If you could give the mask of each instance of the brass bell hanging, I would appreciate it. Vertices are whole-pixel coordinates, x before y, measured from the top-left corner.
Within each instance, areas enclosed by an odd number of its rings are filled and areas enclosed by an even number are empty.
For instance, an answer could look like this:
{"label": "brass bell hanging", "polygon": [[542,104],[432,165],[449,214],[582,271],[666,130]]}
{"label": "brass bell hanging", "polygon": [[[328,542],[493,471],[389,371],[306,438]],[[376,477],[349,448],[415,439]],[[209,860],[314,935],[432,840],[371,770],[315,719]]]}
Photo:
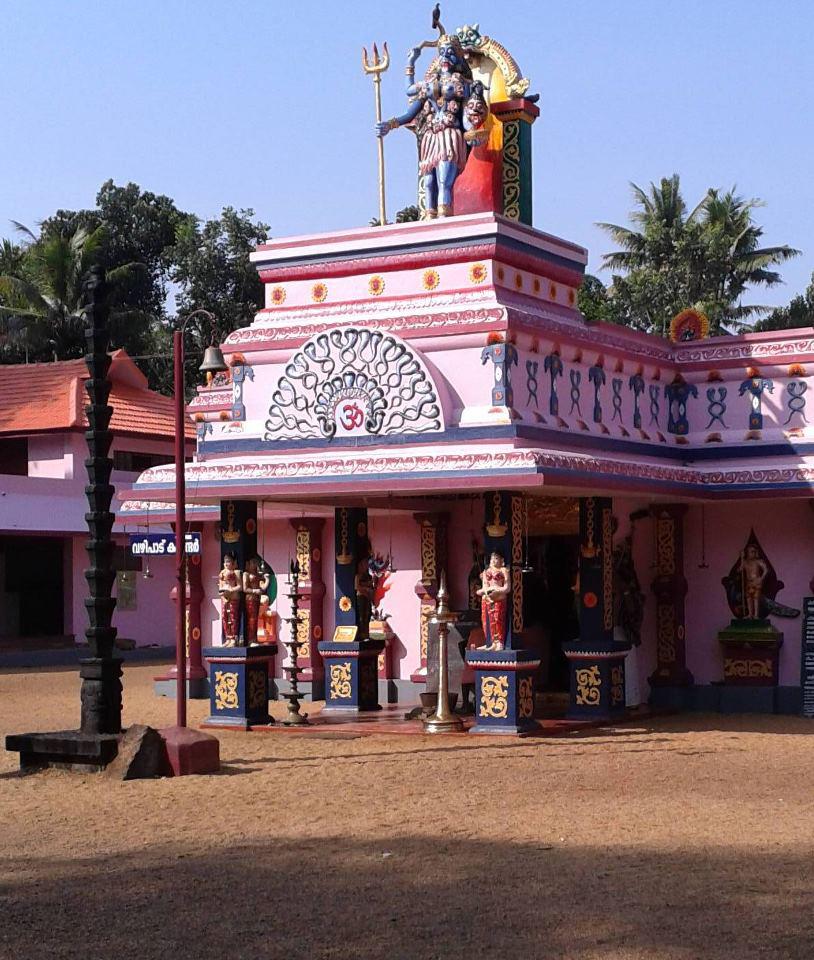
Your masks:
{"label": "brass bell hanging", "polygon": [[218,346],[210,345],[205,351],[202,363],[198,368],[200,372],[205,374],[207,383],[211,383],[214,376],[217,373],[226,371],[228,368],[221,350]]}

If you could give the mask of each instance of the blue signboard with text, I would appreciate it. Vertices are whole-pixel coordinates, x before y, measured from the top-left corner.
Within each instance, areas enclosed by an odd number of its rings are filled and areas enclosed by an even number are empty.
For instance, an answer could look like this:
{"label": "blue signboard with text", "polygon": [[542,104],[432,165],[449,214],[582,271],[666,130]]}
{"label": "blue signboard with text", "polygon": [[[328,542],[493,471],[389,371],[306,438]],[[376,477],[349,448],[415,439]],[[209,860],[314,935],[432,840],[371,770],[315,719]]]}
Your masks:
{"label": "blue signboard with text", "polygon": [[[130,552],[133,557],[156,556],[176,556],[176,537],[171,533],[166,534],[129,534],[129,542]],[[185,538],[185,551],[187,555],[201,555],[201,533],[186,533]]]}

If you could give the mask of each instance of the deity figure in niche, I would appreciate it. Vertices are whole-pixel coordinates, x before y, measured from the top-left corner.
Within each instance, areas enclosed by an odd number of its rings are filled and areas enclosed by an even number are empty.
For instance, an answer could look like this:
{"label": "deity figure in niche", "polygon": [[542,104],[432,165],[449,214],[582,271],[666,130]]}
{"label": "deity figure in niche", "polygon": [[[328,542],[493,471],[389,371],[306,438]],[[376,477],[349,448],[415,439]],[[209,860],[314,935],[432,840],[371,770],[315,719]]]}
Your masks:
{"label": "deity figure in niche", "polygon": [[268,599],[265,595],[269,584],[269,578],[264,569],[261,573],[259,557],[252,557],[247,560],[246,567],[242,577],[242,586],[245,599],[246,624],[245,629],[245,640],[247,645],[257,644],[258,640],[258,629],[260,609],[263,598]]}
{"label": "deity figure in niche", "polygon": [[[444,32],[441,24],[434,17],[434,23],[440,34],[437,44],[438,55],[425,81],[415,82],[415,64],[425,43],[414,47],[409,51],[407,69],[407,90],[410,106],[403,115],[376,124],[376,134],[382,138],[391,130],[414,122],[419,145],[419,170],[426,199],[425,220],[453,215],[453,188],[457,177],[463,171],[467,157],[466,132],[482,129],[488,114],[488,107],[483,96],[483,87],[476,91],[471,71],[458,37]],[[482,100],[482,105],[469,104],[473,96]],[[475,133],[469,139],[478,141]]]}
{"label": "deity figure in niche", "polygon": [[360,558],[357,564],[354,584],[356,601],[355,607],[357,630],[357,639],[368,639],[370,621],[372,616],[374,591],[374,580],[369,571],[368,558]]}
{"label": "deity figure in niche", "polygon": [[766,621],[770,615],[793,618],[799,616],[800,610],[783,605],[776,600],[776,596],[784,586],[783,581],[779,580],[772,565],[752,530],[746,544],[729,573],[722,581],[733,616],[736,620],[747,620]]}
{"label": "deity figure in niche", "polygon": [[223,566],[218,577],[218,591],[221,598],[221,610],[222,626],[225,646],[237,646],[239,639],[238,635],[240,619],[240,606],[242,594],[242,582],[240,572],[237,568],[235,555],[231,553],[226,553],[223,559]]}
{"label": "deity figure in niche", "polygon": [[504,649],[506,640],[508,601],[511,586],[510,575],[503,556],[499,551],[492,551],[488,565],[481,575],[481,587],[477,592],[481,599],[481,612],[483,632],[489,642],[479,649],[499,651]]}

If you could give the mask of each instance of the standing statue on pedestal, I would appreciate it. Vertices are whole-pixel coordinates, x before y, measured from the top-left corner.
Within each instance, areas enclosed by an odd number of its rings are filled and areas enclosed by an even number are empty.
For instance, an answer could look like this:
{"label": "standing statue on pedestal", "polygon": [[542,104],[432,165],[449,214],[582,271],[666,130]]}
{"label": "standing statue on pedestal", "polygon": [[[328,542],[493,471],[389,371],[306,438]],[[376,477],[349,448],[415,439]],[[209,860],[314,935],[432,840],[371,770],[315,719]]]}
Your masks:
{"label": "standing statue on pedestal", "polygon": [[246,560],[246,568],[242,577],[242,584],[245,601],[245,614],[246,618],[245,633],[245,639],[246,645],[256,644],[258,640],[258,627],[261,604],[269,584],[269,576],[264,572],[260,572],[259,565],[259,558],[255,557]]}
{"label": "standing statue on pedestal", "polygon": [[749,537],[737,560],[726,577],[722,581],[730,608],[735,620],[767,621],[770,615],[793,618],[799,616],[801,610],[786,606],[776,600],[777,594],[784,588],[784,583],[778,578],[771,562],[762,548],[753,530],[751,530]]}
{"label": "standing statue on pedestal", "polygon": [[224,646],[237,646],[239,641],[240,607],[242,592],[242,584],[240,571],[236,568],[236,558],[234,554],[226,553],[223,559],[223,567],[218,576],[218,591],[221,598],[221,610],[223,637]]}
{"label": "standing statue on pedestal", "polygon": [[479,649],[500,651],[504,649],[506,640],[508,597],[511,590],[510,575],[503,556],[499,551],[492,551],[489,564],[483,572],[481,578],[482,587],[477,592],[481,599],[481,611],[483,631],[489,642]]}
{"label": "standing statue on pedestal", "polygon": [[[482,84],[474,88],[471,71],[459,38],[445,33],[436,7],[432,26],[440,31],[438,41],[427,41],[410,49],[406,73],[410,108],[401,116],[376,124],[376,134],[383,138],[390,130],[415,122],[415,130],[419,143],[419,166],[426,203],[423,220],[453,215],[453,188],[456,179],[466,165],[468,141],[464,133],[482,128],[488,113],[488,106],[483,96]],[[437,56],[424,81],[415,82],[415,65],[423,47],[437,47]],[[473,89],[478,105],[469,102],[473,96]]]}
{"label": "standing statue on pedestal", "polygon": [[373,610],[374,580],[370,573],[367,558],[363,558],[358,561],[354,583],[356,602],[355,606],[357,630],[357,639],[366,640],[369,636],[370,622]]}

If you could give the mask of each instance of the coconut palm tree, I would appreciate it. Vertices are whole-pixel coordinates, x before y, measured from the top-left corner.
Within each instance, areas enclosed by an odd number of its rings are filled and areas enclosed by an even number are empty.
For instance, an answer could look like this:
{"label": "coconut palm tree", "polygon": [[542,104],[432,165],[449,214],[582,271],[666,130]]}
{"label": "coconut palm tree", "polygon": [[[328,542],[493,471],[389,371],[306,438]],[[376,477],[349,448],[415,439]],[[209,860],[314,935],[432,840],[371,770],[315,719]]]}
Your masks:
{"label": "coconut palm tree", "polygon": [[615,272],[609,294],[621,322],[666,335],[673,315],[688,307],[697,307],[709,316],[712,333],[726,333],[749,325],[745,322],[769,310],[764,306],[742,304],[742,297],[749,286],[769,286],[782,282],[779,274],[771,268],[799,254],[789,246],[759,247],[763,231],[753,220],[753,211],[763,204],[758,200],[745,200],[732,190],[724,194],[712,188],[690,212],[681,194],[679,177],[675,174],[646,189],[631,184],[636,205],[630,216],[633,227],[599,223],[621,249],[604,255],[602,266]]}
{"label": "coconut palm tree", "polygon": [[[20,257],[14,255],[13,245],[3,245],[0,262],[5,271],[0,276],[0,345],[10,354],[24,352],[26,357],[64,359],[80,357],[84,354],[82,298],[82,282],[89,268],[98,260],[105,237],[104,226],[91,231],[77,226],[71,231],[38,237],[25,225],[14,222],[15,228],[28,239]],[[142,265],[127,264],[107,272],[108,287],[113,289]]]}

